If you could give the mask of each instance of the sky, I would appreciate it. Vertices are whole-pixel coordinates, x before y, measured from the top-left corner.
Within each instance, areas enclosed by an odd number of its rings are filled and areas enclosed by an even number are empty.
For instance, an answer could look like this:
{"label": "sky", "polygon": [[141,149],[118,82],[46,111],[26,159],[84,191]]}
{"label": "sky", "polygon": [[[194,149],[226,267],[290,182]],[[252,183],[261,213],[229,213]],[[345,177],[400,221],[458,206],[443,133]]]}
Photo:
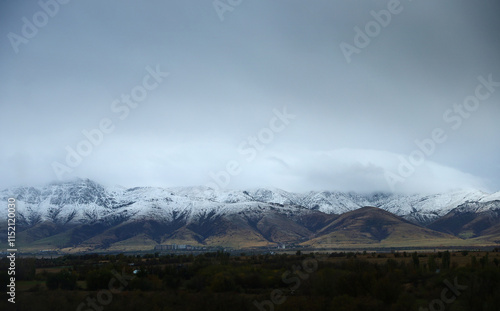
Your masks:
{"label": "sky", "polygon": [[370,192],[386,191],[411,193],[471,189],[493,192],[500,191],[500,68],[499,1],[442,0],[338,1],[310,0],[265,1],[261,0],[78,1],[60,0],[23,1],[5,0],[0,5],[0,112],[0,188],[23,185],[37,185],[86,177],[106,185],[171,187],[204,185],[221,189],[272,187],[299,192],[318,190]]}

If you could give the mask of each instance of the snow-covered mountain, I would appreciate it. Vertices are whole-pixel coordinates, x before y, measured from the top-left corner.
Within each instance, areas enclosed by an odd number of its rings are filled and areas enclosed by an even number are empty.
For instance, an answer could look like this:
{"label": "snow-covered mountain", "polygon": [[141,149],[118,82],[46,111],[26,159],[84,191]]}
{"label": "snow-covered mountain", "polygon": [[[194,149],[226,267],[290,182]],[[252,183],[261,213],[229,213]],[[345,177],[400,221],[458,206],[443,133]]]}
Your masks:
{"label": "snow-covered mountain", "polygon": [[[430,195],[408,195],[383,193],[363,194],[328,191],[301,193],[292,193],[278,189],[216,190],[206,187],[184,187],[168,188],[140,187],[127,189],[119,186],[108,188],[88,179],[79,179],[72,182],[51,184],[43,187],[22,187],[0,190],[0,200],[6,202],[10,196],[17,199],[17,216],[20,223],[32,225],[42,221],[51,221],[57,223],[89,223],[117,218],[171,220],[181,213],[188,221],[207,214],[220,215],[236,214],[244,210],[250,212],[255,208],[278,208],[286,212],[291,209],[305,213],[313,211],[339,215],[366,206],[375,206],[416,223],[425,224],[445,215],[453,209],[467,202],[490,202],[500,199],[500,193],[490,194],[479,191],[464,190]],[[6,218],[7,209],[0,209],[0,215]]]}
{"label": "snow-covered mountain", "polygon": [[[294,193],[272,188],[265,188],[242,190],[217,190],[206,187],[181,187],[169,188],[147,187],[126,188],[118,186],[106,187],[87,179],[79,179],[71,182],[56,183],[40,187],[18,187],[0,191],[0,203],[6,207],[9,198],[16,198],[16,221],[19,243],[30,249],[58,249],[66,251],[111,250],[150,250],[158,244],[187,244],[199,246],[230,246],[239,248],[276,245],[282,243],[301,244],[310,241],[329,241],[333,243],[351,243],[350,236],[366,243],[381,243],[379,232],[403,231],[391,236],[406,237],[415,241],[425,236],[431,241],[446,243],[446,239],[461,237],[480,237],[484,232],[494,244],[500,234],[500,201],[497,194],[488,194],[478,191],[459,191],[430,195],[408,195],[381,193],[367,194],[349,193],[330,191]],[[343,223],[347,218],[353,231],[348,234]],[[356,213],[366,206],[374,206],[369,213]],[[7,208],[0,209],[0,217],[7,219]],[[368,239],[365,232],[373,232]],[[0,230],[5,230],[4,224],[0,224]],[[394,224],[394,219],[398,219],[399,225]],[[371,225],[379,229],[373,231]],[[424,231],[422,226],[429,226]]]}
{"label": "snow-covered mountain", "polygon": [[411,195],[380,193],[368,194],[359,194],[351,192],[332,192],[328,191],[316,192],[311,192],[304,194],[299,194],[289,193],[282,190],[273,190],[259,189],[254,191],[248,191],[252,198],[261,202],[299,205],[311,210],[317,210],[329,214],[341,214],[358,209],[365,206],[375,206],[416,223],[425,224],[445,215],[453,209],[467,202],[486,202],[495,200],[496,196],[492,195],[476,190],[458,190],[450,192],[430,195]]}

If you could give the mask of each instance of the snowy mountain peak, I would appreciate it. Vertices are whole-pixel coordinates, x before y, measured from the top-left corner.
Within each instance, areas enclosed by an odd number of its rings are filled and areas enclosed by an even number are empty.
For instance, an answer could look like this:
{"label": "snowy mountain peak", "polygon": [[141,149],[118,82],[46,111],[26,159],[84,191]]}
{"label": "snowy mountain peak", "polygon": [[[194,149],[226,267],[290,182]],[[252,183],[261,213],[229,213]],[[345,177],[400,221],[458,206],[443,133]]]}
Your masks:
{"label": "snowy mountain peak", "polygon": [[489,195],[485,195],[482,199],[481,197],[480,201],[483,202],[500,201],[500,191]]}
{"label": "snowy mountain peak", "polygon": [[273,188],[260,188],[248,190],[217,190],[206,187],[174,187],[170,188],[146,187],[125,188],[119,186],[105,187],[89,179],[78,179],[73,181],[52,184],[42,187],[19,187],[0,191],[0,199],[6,202],[9,197],[15,197],[18,202],[18,213],[21,220],[31,224],[45,220],[57,222],[90,222],[110,218],[123,217],[128,219],[139,218],[172,219],[182,214],[189,218],[201,215],[238,213],[244,210],[251,211],[257,208],[266,208],[277,205],[285,212],[291,208],[305,212],[317,211],[328,214],[340,214],[358,209],[364,206],[375,206],[415,222],[427,223],[447,213],[458,206],[468,202],[488,202],[500,199],[500,192],[491,195],[478,191],[465,190],[429,195],[407,195],[382,193],[366,194],[348,193],[332,191],[311,192],[300,194]]}

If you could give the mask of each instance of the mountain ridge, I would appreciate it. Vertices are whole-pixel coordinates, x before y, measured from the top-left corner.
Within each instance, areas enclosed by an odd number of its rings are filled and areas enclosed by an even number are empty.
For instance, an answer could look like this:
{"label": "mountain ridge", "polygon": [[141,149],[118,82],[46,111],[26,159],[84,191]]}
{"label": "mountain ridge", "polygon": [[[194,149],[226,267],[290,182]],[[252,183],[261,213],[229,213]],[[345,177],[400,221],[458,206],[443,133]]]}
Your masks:
{"label": "mountain ridge", "polygon": [[[485,213],[495,213],[500,207],[496,202],[496,194],[488,194],[478,191],[455,191],[447,193],[430,195],[407,195],[376,193],[367,195],[350,192],[326,191],[301,193],[293,193],[274,188],[259,188],[244,190],[217,190],[207,187],[174,187],[170,188],[148,187],[105,187],[89,179],[80,179],[75,181],[48,185],[41,187],[19,187],[0,190],[0,200],[5,201],[10,197],[16,198],[16,214],[21,237],[26,244],[43,247],[91,249],[116,247],[130,243],[136,248],[143,244],[148,246],[167,243],[201,245],[230,245],[234,247],[251,247],[284,243],[304,244],[322,237],[331,224],[346,214],[366,210],[365,206],[376,206],[378,213],[372,213],[375,219],[386,221],[390,216],[380,216],[382,211],[405,220],[397,223],[398,230],[418,232],[430,239],[460,235],[469,227],[457,227],[455,217],[468,213],[484,218]],[[483,233],[492,233],[491,241],[497,241],[494,228],[488,231],[489,226],[495,226],[496,220],[482,227],[472,237],[477,238]],[[375,233],[369,239],[365,236],[362,240],[369,244],[382,243]],[[5,210],[0,212],[1,217],[7,216]],[[430,232],[421,229],[428,225]],[[439,225],[439,219],[448,220]],[[474,204],[481,206],[473,209]]]}

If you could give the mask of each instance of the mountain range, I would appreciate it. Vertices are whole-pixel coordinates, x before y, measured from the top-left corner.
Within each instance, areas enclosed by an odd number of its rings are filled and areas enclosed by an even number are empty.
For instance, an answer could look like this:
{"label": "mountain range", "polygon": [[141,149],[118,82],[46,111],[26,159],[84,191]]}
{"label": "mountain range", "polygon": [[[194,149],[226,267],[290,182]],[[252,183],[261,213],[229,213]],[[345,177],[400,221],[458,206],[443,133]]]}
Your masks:
{"label": "mountain range", "polygon": [[[19,249],[27,251],[54,249],[68,252],[97,251],[152,250],[156,245],[173,244],[187,244],[201,247],[219,246],[243,248],[285,245],[307,246],[320,248],[349,247],[409,247],[454,246],[461,247],[495,245],[500,243],[500,192],[490,194],[475,190],[459,190],[431,195],[380,193],[361,194],[352,192],[318,191],[295,193],[273,188],[265,188],[241,190],[218,190],[206,187],[187,187],[165,188],[146,187],[126,188],[117,186],[105,187],[89,179],[78,179],[70,182],[55,183],[39,187],[18,187],[0,190],[0,199],[6,207],[8,198],[16,198],[17,242]],[[7,208],[0,209],[0,217],[7,219]],[[4,232],[6,224],[1,225]]]}

